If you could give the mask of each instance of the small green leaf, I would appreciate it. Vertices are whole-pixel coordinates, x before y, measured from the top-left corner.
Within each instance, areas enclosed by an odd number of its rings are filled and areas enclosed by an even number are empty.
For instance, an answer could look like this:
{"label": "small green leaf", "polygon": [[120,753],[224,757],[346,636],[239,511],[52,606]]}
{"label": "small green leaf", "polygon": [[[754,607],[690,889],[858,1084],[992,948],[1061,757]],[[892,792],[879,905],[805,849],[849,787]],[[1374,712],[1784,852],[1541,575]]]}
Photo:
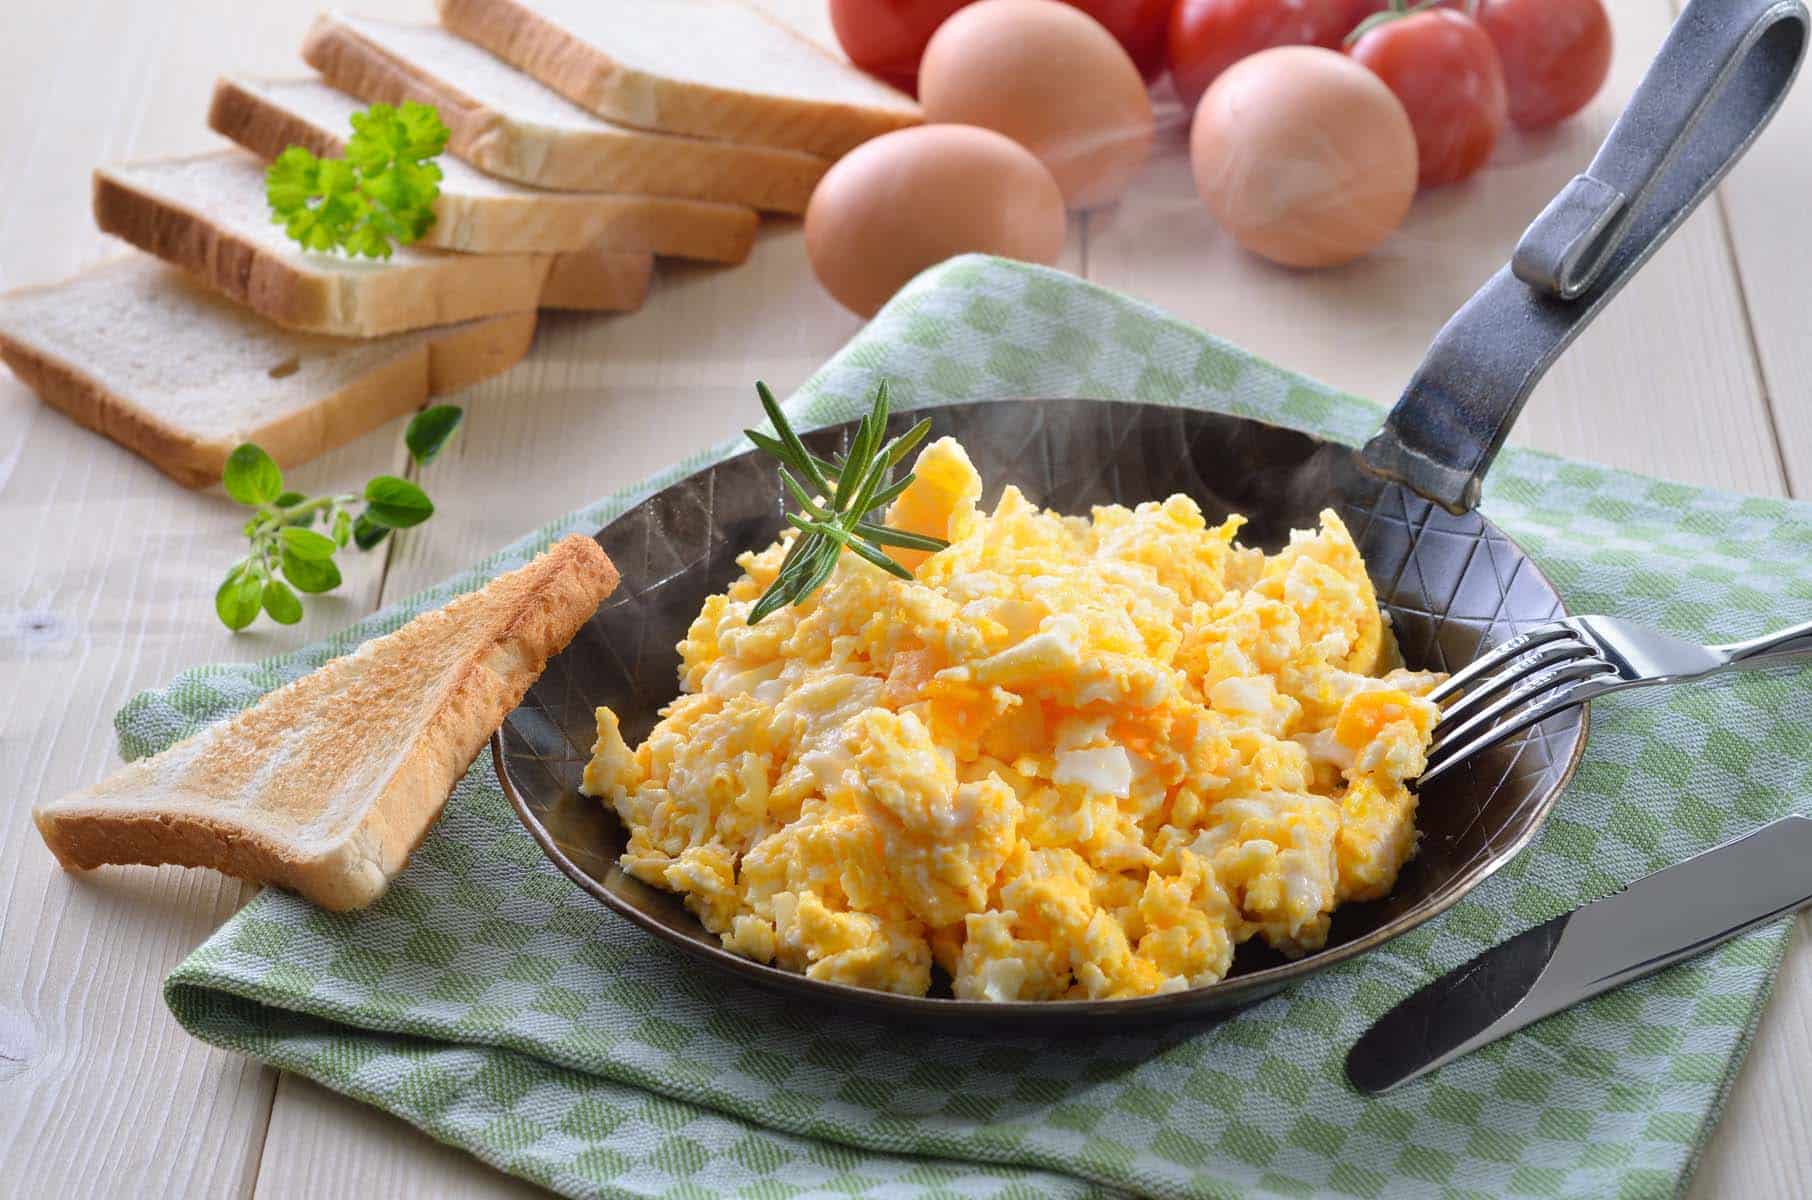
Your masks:
{"label": "small green leaf", "polygon": [[311,529],[291,526],[280,529],[279,536],[283,550],[301,559],[314,560],[330,559],[338,548],[333,538]]}
{"label": "small green leaf", "polygon": [[426,465],[439,454],[463,418],[463,411],[459,406],[442,404],[429,407],[415,415],[409,423],[405,433],[405,443],[411,455],[418,464]]}
{"label": "small green leaf", "polygon": [[260,447],[252,443],[244,443],[233,450],[226,461],[222,479],[225,490],[235,500],[244,505],[255,506],[272,502],[283,493],[281,470],[273,459]]}
{"label": "small green leaf", "polygon": [[262,590],[262,604],[264,611],[280,624],[293,625],[301,620],[303,613],[300,600],[288,585],[273,579],[266,583]]}
{"label": "small green leaf", "polygon": [[274,223],[282,223],[293,213],[303,209],[318,192],[319,159],[305,148],[292,145],[281,153],[266,170],[267,200],[271,209]]}
{"label": "small green leaf", "polygon": [[302,559],[286,548],[280,554],[281,567],[284,577],[299,591],[310,594],[327,592],[338,586],[342,580],[340,570],[332,559]]}
{"label": "small green leaf", "polygon": [[398,477],[385,475],[373,478],[366,486],[364,495],[368,503],[364,515],[374,523],[395,529],[413,527],[433,515],[434,508],[426,493],[414,483]]}
{"label": "small green leaf", "polygon": [[230,572],[217,591],[215,598],[215,609],[219,618],[228,629],[238,631],[250,625],[256,618],[260,609],[262,588],[259,580],[245,571],[246,564],[241,563]]}
{"label": "small green leaf", "polygon": [[307,497],[302,493],[294,491],[286,491],[277,497],[274,502],[277,507],[282,508],[292,507],[305,501]]}
{"label": "small green leaf", "polygon": [[332,523],[332,537],[336,545],[343,548],[349,541],[352,531],[352,517],[346,510],[337,510],[334,515]]}
{"label": "small green leaf", "polygon": [[354,523],[352,529],[353,540],[360,550],[368,551],[374,548],[388,536],[391,530],[387,527],[377,524],[361,514]]}

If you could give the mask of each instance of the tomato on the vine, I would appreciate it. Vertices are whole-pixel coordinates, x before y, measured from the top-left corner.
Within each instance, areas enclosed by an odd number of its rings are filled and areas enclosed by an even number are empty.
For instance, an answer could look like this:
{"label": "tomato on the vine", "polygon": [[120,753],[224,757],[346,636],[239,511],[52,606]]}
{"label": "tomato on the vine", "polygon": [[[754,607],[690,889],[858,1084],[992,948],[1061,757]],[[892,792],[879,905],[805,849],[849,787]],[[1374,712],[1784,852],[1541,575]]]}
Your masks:
{"label": "tomato on the vine", "polygon": [[1601,0],[1482,0],[1475,15],[1500,54],[1508,96],[1509,120],[1519,128],[1532,130],[1551,126],[1583,108],[1601,88],[1611,66],[1612,40],[1609,19]]}
{"label": "tomato on the vine", "polygon": [[1373,26],[1353,43],[1347,53],[1376,73],[1405,106],[1417,139],[1420,187],[1434,187],[1465,179],[1484,166],[1506,125],[1508,105],[1504,73],[1496,48],[1482,27],[1462,12],[1437,7],[1404,15]]}
{"label": "tomato on the vine", "polygon": [[970,0],[830,0],[830,16],[837,39],[853,64],[906,91],[916,94],[917,69],[926,45],[940,23]]}
{"label": "tomato on the vine", "polygon": [[1210,83],[1235,62],[1263,50],[1286,45],[1311,45],[1338,49],[1342,40],[1366,15],[1384,6],[1380,0],[1179,0],[1170,14],[1167,55],[1173,81],[1186,106],[1192,110]]}

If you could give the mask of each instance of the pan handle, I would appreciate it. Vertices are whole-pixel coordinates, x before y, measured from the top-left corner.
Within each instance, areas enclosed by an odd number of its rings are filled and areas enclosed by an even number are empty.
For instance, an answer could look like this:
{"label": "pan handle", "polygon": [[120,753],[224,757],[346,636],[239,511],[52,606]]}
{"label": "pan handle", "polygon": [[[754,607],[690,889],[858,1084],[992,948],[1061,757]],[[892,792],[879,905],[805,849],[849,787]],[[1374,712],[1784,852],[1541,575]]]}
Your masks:
{"label": "pan handle", "polygon": [[1509,266],[1500,270],[1442,327],[1391,414],[1362,452],[1367,467],[1460,514],[1478,503],[1482,479],[1537,382],[1557,357],[1719,181],[1773,116],[1797,71],[1807,43],[1808,12],[1801,0],[1691,0],[1589,167],[1558,194],[1522,236]]}

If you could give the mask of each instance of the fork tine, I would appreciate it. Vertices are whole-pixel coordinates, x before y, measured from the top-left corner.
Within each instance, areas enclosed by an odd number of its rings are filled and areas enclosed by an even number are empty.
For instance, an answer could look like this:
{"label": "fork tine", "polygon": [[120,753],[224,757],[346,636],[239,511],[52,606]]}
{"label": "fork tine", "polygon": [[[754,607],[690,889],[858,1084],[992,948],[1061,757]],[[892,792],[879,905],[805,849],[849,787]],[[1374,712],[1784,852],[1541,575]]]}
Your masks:
{"label": "fork tine", "polygon": [[1577,682],[1615,669],[1612,665],[1600,658],[1568,661],[1545,668],[1531,675],[1496,701],[1436,738],[1429,757],[1445,757],[1443,752],[1456,746],[1467,745],[1474,735],[1490,727],[1504,714],[1542,693],[1562,684]]}
{"label": "fork tine", "polygon": [[[1557,712],[1583,703],[1597,693],[1582,694],[1589,680],[1581,679],[1566,684],[1542,698],[1530,702],[1525,707],[1504,720],[1490,727],[1477,737],[1440,757],[1440,761],[1429,767],[1415,782],[1418,788],[1434,781],[1455,767]],[[1455,744],[1450,741],[1443,743],[1443,747]]]}
{"label": "fork tine", "polygon": [[1477,678],[1495,669],[1505,661],[1533,647],[1565,637],[1577,636],[1572,628],[1562,621],[1556,621],[1512,637],[1451,676],[1427,695],[1429,700],[1439,703],[1449,696],[1456,694]]}
{"label": "fork tine", "polygon": [[1526,651],[1507,661],[1502,668],[1479,681],[1478,685],[1446,706],[1435,728],[1437,733],[1466,719],[1494,695],[1551,665],[1596,655],[1593,647],[1578,638],[1564,638],[1548,642]]}

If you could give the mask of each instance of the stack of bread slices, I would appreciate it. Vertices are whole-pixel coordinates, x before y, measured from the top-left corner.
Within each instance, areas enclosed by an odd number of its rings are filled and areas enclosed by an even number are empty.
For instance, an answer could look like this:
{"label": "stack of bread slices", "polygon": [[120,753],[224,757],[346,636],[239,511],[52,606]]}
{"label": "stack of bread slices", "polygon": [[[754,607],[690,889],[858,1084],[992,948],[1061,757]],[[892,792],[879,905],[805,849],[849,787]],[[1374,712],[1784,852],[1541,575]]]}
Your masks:
{"label": "stack of bread slices", "polygon": [[[741,0],[438,0],[439,25],[410,25],[334,13],[319,16],[301,50],[315,74],[274,80],[225,74],[215,86],[207,123],[237,146],[195,156],[105,165],[94,173],[96,224],[142,251],[61,283],[0,296],[0,357],[43,399],[192,487],[215,483],[233,446],[255,440],[285,467],[308,460],[426,402],[509,368],[529,350],[540,308],[625,312],[643,303],[656,255],[733,265],[749,255],[760,213],[799,214],[831,161],[865,139],[920,121],[917,105]],[[292,144],[326,157],[343,153],[352,114],[375,102],[432,104],[450,131],[434,225],[420,241],[381,261],[303,250],[271,218],[265,193],[265,165]]]}

